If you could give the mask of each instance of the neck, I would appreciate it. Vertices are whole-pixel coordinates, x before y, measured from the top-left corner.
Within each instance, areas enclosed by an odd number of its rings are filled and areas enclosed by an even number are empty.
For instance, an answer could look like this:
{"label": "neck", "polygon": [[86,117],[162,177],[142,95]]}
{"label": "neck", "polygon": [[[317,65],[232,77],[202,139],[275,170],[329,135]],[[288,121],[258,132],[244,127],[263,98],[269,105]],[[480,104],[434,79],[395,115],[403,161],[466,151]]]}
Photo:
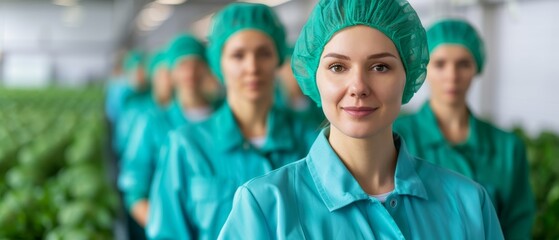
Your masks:
{"label": "neck", "polygon": [[451,105],[437,102],[437,101],[431,100],[429,103],[436,117],[438,125],[447,140],[453,143],[457,143],[465,140],[467,137],[469,129],[469,114],[466,103],[464,102],[460,104]]}
{"label": "neck", "polygon": [[267,119],[271,106],[271,99],[268,101],[255,101],[255,102],[240,100],[234,99],[236,100],[231,99],[231,95],[228,95],[228,103],[241,130],[242,134],[247,138],[261,137],[266,135],[267,123]]}
{"label": "neck", "polygon": [[167,96],[157,96],[157,94],[154,94],[155,101],[159,106],[164,107],[168,106],[171,101],[171,98]]}
{"label": "neck", "polygon": [[394,177],[396,165],[397,154],[392,133],[391,128],[385,130],[374,136],[364,139],[359,139],[350,137],[340,132],[339,130],[332,126],[330,130],[329,141],[334,150],[351,173],[356,179],[364,191],[369,194],[374,195],[390,192],[394,189]]}
{"label": "neck", "polygon": [[294,93],[289,95],[289,103],[291,106],[295,106],[301,101],[305,101],[305,95],[301,94]]}
{"label": "neck", "polygon": [[208,103],[206,99],[202,96],[201,91],[197,91],[192,89],[184,90],[186,89],[179,89],[178,92],[179,101],[183,109],[188,109],[206,107],[208,106]]}

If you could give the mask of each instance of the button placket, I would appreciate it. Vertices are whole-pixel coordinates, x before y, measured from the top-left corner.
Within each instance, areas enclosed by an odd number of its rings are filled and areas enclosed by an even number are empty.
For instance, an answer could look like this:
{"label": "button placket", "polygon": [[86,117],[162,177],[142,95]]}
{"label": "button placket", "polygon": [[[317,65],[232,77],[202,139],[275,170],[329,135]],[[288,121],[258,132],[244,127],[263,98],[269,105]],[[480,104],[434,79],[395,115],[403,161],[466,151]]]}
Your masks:
{"label": "button placket", "polygon": [[396,208],[398,205],[398,200],[395,198],[391,198],[389,201],[389,206],[392,208]]}

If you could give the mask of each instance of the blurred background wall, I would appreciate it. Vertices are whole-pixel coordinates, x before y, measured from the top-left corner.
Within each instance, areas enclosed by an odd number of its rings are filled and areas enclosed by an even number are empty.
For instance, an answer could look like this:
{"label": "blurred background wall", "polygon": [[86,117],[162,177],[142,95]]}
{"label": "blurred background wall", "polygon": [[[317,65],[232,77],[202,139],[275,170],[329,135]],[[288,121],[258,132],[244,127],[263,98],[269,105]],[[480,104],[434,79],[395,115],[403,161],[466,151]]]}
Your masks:
{"label": "blurred background wall", "polygon": [[[186,31],[192,31],[200,37],[205,38],[211,14],[231,1],[227,0],[70,0],[1,0],[0,5],[0,84],[5,86],[28,87],[38,87],[51,85],[80,86],[105,81],[111,73],[120,53],[126,49],[139,48],[152,51],[162,46],[175,34]],[[519,125],[534,135],[547,128],[559,133],[559,100],[554,96],[559,88],[559,61],[555,60],[559,50],[556,46],[559,38],[559,0],[410,0],[422,19],[424,25],[428,26],[441,17],[459,17],[468,19],[476,26],[486,41],[487,53],[487,64],[485,72],[475,80],[469,99],[472,110],[483,118],[491,120],[501,127],[508,128]],[[317,0],[265,0],[258,1],[274,6],[288,29],[288,38],[291,43],[295,41],[302,26]],[[425,84],[414,100],[404,107],[404,111],[414,111],[427,99],[429,88]]]}

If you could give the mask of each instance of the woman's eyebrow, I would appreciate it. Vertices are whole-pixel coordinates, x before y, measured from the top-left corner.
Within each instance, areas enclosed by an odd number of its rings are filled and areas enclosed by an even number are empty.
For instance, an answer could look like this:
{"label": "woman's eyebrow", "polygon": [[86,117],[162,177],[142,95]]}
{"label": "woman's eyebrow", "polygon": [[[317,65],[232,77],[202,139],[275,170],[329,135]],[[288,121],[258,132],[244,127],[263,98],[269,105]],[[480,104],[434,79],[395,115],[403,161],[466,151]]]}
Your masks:
{"label": "woman's eyebrow", "polygon": [[397,57],[392,54],[388,52],[381,52],[383,53],[379,53],[368,56],[367,60],[368,59],[372,59],[388,57],[396,58]]}
{"label": "woman's eyebrow", "polygon": [[[396,58],[397,57],[392,54],[387,52],[383,52],[381,53],[373,54],[367,57],[367,59],[374,59],[388,57]],[[347,56],[341,54],[333,53],[327,53],[323,58],[331,57],[346,60],[351,60],[351,58]]]}
{"label": "woman's eyebrow", "polygon": [[349,57],[341,54],[333,53],[330,53],[326,54],[323,58],[323,59],[329,57],[330,57],[346,60],[352,60]]}

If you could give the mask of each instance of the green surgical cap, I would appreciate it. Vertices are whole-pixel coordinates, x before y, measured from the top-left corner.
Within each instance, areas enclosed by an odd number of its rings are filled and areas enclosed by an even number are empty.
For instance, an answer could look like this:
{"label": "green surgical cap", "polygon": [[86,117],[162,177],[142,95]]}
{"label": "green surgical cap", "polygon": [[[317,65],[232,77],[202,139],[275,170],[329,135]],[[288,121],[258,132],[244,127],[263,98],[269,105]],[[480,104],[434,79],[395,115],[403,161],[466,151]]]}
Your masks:
{"label": "green surgical cap", "polygon": [[316,82],[316,73],[324,47],[337,32],[345,28],[357,25],[364,25],[379,30],[392,40],[398,51],[406,72],[406,82],[402,100],[403,104],[407,103],[419,89],[425,80],[427,66],[429,59],[425,30],[422,26],[421,22],[415,11],[407,1],[403,0],[321,0],[313,10],[296,43],[292,58],[292,70],[303,92],[316,102],[318,106],[322,106]]}
{"label": "green surgical cap", "polygon": [[174,69],[179,62],[182,58],[191,57],[197,57],[202,61],[206,62],[206,58],[205,53],[206,50],[204,46],[198,39],[193,36],[189,34],[185,34],[175,37],[170,44],[167,50],[167,58],[170,69]]}
{"label": "green surgical cap", "polygon": [[294,50],[294,44],[288,44],[286,48],[285,54],[286,58],[290,58],[293,54]]}
{"label": "green surgical cap", "polygon": [[262,4],[240,3],[232,3],[223,9],[214,16],[212,20],[212,27],[210,28],[208,52],[209,65],[214,73],[222,83],[223,77],[221,69],[221,57],[223,48],[227,40],[236,33],[242,30],[253,29],[261,31],[269,36],[275,42],[279,60],[278,66],[282,64],[285,56],[286,43],[285,36],[285,31],[283,26],[276,15],[270,7]]}
{"label": "green surgical cap", "polygon": [[144,64],[145,58],[144,54],[139,51],[135,50],[127,53],[124,63],[124,71],[129,72]]}
{"label": "green surgical cap", "polygon": [[155,78],[157,70],[162,67],[165,67],[167,63],[167,56],[165,50],[161,50],[157,52],[151,57],[148,69],[148,74],[150,81],[153,81]]}
{"label": "green surgical cap", "polygon": [[427,31],[428,44],[430,53],[439,46],[443,44],[457,44],[462,46],[469,50],[477,64],[477,73],[481,73],[484,67],[485,55],[485,49],[483,41],[473,26],[465,21],[457,19],[445,19],[440,21],[439,21],[430,27]]}

